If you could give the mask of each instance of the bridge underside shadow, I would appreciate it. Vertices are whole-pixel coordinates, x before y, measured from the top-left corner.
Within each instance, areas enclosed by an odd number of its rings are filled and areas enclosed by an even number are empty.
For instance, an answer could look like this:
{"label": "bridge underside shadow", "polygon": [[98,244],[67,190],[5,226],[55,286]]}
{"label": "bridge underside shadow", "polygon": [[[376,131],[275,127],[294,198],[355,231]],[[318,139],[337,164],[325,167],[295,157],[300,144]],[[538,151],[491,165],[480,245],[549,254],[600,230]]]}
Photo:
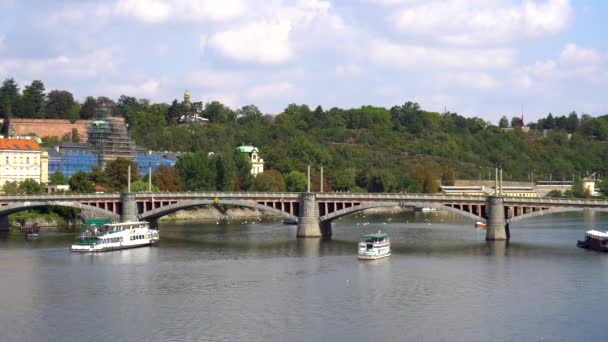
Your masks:
{"label": "bridge underside shadow", "polygon": [[74,208],[93,213],[100,216],[110,218],[114,222],[120,221],[120,215],[116,213],[107,210],[76,202],[62,201],[27,201],[29,202],[15,203],[0,207],[0,217],[31,209],[53,206]]}
{"label": "bridge underside shadow", "polygon": [[212,200],[196,200],[192,201],[175,203],[157,208],[138,215],[141,220],[156,220],[162,217],[178,211],[183,210],[213,205],[230,205],[255,209],[291,220],[298,222],[298,216],[292,215],[284,211],[264,205],[252,202],[233,200],[222,200],[218,203]]}
{"label": "bridge underside shadow", "polygon": [[505,222],[509,224],[535,217],[560,213],[571,212],[585,212],[589,211],[608,212],[608,208],[579,207],[566,207],[562,208],[553,208],[545,210],[540,210],[524,214],[506,219]]}
{"label": "bridge underside shadow", "polygon": [[398,206],[403,208],[408,207],[429,207],[454,213],[472,220],[486,223],[486,219],[482,217],[462,210],[437,203],[417,202],[405,202],[401,201],[399,202],[377,202],[367,203],[350,207],[333,212],[320,217],[320,222],[330,222],[341,217],[369,209],[378,208],[393,207]]}

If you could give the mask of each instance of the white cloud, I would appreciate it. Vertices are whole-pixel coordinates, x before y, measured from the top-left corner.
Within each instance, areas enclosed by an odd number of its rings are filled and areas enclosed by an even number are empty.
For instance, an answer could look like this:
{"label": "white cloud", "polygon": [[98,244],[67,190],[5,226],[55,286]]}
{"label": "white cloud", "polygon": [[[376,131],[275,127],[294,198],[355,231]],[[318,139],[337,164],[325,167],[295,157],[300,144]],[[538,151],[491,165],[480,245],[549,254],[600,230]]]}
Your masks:
{"label": "white cloud", "polygon": [[598,50],[578,47],[577,45],[570,43],[565,46],[560,55],[559,61],[565,64],[575,64],[591,66],[595,66],[601,64],[603,60],[602,54]]}
{"label": "white cloud", "polygon": [[50,58],[32,59],[8,59],[0,60],[0,71],[7,73],[17,74],[18,73],[26,77],[31,77],[35,79],[40,79],[44,76],[52,75],[65,77],[65,76],[82,78],[85,77],[96,77],[103,73],[113,72],[117,69],[116,54],[114,49],[110,48],[101,48],[82,55],[72,56],[62,55]]}
{"label": "white cloud", "polygon": [[291,23],[284,21],[280,22],[261,22],[253,23],[234,29],[224,31],[213,34],[209,40],[209,45],[216,49],[223,55],[230,58],[241,61],[252,61],[264,63],[282,63],[287,61],[291,56],[291,51],[289,41],[289,33],[291,29]]}
{"label": "white cloud", "polygon": [[[513,4],[512,1],[496,0],[478,1],[451,0],[441,1],[434,0],[411,5],[412,1],[408,1],[394,14],[389,16],[389,20],[399,31],[404,33],[431,37],[445,43],[460,45],[477,45],[498,44],[515,39],[522,36],[541,36],[557,33],[566,29],[572,20],[572,11],[569,0],[547,0],[541,3],[526,0],[521,4]],[[403,1],[390,1],[395,4],[403,4]]]}
{"label": "white cloud", "polygon": [[234,108],[238,106],[238,98],[234,93],[230,92],[209,92],[203,94],[202,102],[207,102],[218,101],[227,106]]}
{"label": "white cloud", "polygon": [[[282,81],[284,82],[277,82],[262,84],[253,87],[247,92],[247,96],[249,100],[274,99],[283,99],[294,95],[296,91],[296,87],[293,83]],[[290,100],[285,99],[286,103]]]}
{"label": "white cloud", "polygon": [[508,49],[474,49],[452,48],[438,48],[415,45],[402,45],[382,40],[377,40],[372,42],[369,49],[371,59],[374,63],[388,67],[409,70],[416,69],[422,67],[456,69],[480,70],[493,69],[502,69],[507,68],[513,65],[515,58],[515,51]]}
{"label": "white cloud", "polygon": [[236,18],[244,14],[245,10],[245,3],[241,0],[224,0],[220,1],[208,0],[117,0],[111,4],[103,4],[98,7],[97,14],[101,16],[120,16],[132,18],[141,22],[153,24],[157,23],[174,22],[198,22],[206,20],[217,21],[224,21]]}

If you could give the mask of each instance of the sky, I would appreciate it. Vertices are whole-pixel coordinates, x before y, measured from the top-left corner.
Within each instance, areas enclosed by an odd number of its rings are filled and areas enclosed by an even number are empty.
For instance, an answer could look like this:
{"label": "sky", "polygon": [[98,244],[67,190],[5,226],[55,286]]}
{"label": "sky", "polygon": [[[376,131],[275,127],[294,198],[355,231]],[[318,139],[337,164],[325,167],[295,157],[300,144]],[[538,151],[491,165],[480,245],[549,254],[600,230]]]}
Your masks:
{"label": "sky", "polygon": [[22,87],[37,79],[43,80],[47,91],[55,89],[70,90],[80,102],[90,95],[116,98],[123,94],[162,103],[183,98],[184,90],[189,89],[193,101],[220,101],[235,109],[248,104],[256,104],[264,113],[279,114],[290,102],[311,106],[351,108],[366,105],[390,107],[409,101],[418,102],[423,109],[441,112],[448,110],[468,117],[477,116],[496,123],[504,115],[510,118],[524,113],[526,121],[534,121],[549,114],[565,115],[574,110],[594,116],[608,114],[606,95],[608,87],[608,1],[599,0],[188,0],[0,0],[0,81],[12,76]]}

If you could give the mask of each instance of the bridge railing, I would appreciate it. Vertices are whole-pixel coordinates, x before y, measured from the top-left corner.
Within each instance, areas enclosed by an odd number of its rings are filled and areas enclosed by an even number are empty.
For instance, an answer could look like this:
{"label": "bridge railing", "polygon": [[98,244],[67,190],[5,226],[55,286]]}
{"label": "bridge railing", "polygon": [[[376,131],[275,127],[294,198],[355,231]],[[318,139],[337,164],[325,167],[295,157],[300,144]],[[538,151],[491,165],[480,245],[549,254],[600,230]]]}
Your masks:
{"label": "bridge railing", "polygon": [[43,194],[21,195],[4,195],[0,196],[0,201],[10,202],[15,201],[32,201],[39,200],[43,201],[54,200],[60,201],[69,200],[100,200],[109,199],[113,200],[120,199],[121,195],[117,193],[107,194],[83,193],[85,194]]}
{"label": "bridge railing", "polygon": [[138,199],[148,199],[152,198],[159,199],[172,199],[195,198],[210,198],[229,199],[255,199],[292,200],[297,200],[299,197],[299,193],[287,192],[170,192],[157,192],[153,193],[136,193],[135,196]]}

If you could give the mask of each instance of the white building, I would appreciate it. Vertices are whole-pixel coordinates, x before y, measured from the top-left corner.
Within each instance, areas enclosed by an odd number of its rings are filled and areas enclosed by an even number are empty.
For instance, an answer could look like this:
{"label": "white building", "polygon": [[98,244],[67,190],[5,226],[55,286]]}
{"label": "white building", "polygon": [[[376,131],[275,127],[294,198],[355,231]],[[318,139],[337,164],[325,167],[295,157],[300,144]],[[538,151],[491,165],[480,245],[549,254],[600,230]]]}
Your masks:
{"label": "white building", "polygon": [[8,181],[14,181],[21,182],[29,178],[34,180],[40,183],[42,174],[44,173],[41,169],[41,150],[37,142],[30,138],[0,138],[0,186],[2,186]]}
{"label": "white building", "polygon": [[252,165],[251,174],[255,176],[259,174],[264,172],[264,161],[259,156],[259,152],[257,148],[253,146],[244,145],[237,147],[241,153],[247,153]]}

